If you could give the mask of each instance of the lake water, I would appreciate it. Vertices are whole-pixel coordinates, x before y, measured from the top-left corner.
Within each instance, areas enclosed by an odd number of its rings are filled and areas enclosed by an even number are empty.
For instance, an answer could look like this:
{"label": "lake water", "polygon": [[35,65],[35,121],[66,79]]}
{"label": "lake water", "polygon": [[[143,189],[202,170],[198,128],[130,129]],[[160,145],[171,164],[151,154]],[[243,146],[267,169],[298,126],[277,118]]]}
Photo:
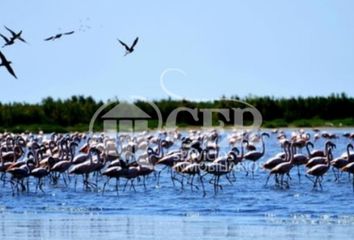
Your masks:
{"label": "lake water", "polygon": [[[136,185],[137,192],[127,190],[117,195],[114,189],[114,180],[112,180],[108,190],[103,196],[101,192],[91,192],[83,191],[80,183],[75,193],[72,182],[68,189],[62,185],[55,187],[45,183],[45,193],[34,193],[34,181],[31,181],[31,192],[12,197],[9,184],[0,187],[0,239],[83,239],[91,238],[120,239],[174,239],[195,239],[199,237],[210,239],[226,239],[239,237],[243,239],[262,239],[271,237],[291,239],[308,239],[309,237],[317,239],[343,239],[352,237],[354,233],[354,193],[347,175],[343,175],[339,183],[334,182],[334,174],[330,170],[323,180],[323,191],[312,191],[312,182],[303,176],[299,183],[295,167],[292,172],[293,177],[288,190],[280,189],[275,186],[272,178],[267,187],[263,186],[267,177],[267,171],[257,170],[254,179],[241,171],[236,171],[237,181],[231,186],[226,180],[222,180],[223,189],[215,197],[212,185],[206,183],[207,195],[203,197],[201,191],[191,191],[188,186],[182,191],[177,184],[173,187],[168,171],[161,174],[161,185],[156,188],[156,181],[152,175],[147,181],[148,189],[144,190],[140,182]],[[260,164],[281,150],[274,134],[266,143],[266,153]],[[335,157],[343,153],[349,140],[342,137],[333,141],[338,145],[334,152]],[[324,139],[315,143],[316,148],[323,147]],[[328,131],[342,133],[350,130],[328,130]],[[228,149],[225,137],[221,145]],[[99,179],[99,187],[103,186],[104,179]]]}

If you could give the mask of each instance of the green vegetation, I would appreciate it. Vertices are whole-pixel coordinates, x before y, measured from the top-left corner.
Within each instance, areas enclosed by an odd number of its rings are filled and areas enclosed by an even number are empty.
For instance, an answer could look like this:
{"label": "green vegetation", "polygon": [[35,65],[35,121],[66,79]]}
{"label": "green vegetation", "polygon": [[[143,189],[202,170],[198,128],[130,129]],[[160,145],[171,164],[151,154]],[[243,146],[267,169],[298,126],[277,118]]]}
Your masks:
{"label": "green vegetation", "polygon": [[[285,127],[289,126],[300,127],[311,127],[326,126],[331,127],[354,126],[354,99],[343,94],[335,94],[325,97],[294,97],[290,98],[256,97],[252,96],[241,99],[235,96],[228,100],[224,98],[212,101],[195,102],[184,100],[180,100],[162,99],[154,102],[160,110],[164,121],[174,109],[181,107],[196,108],[200,109],[207,108],[244,108],[245,105],[234,100],[240,100],[253,105],[262,113],[263,119],[263,127]],[[104,102],[95,100],[91,97],[78,96],[74,96],[66,100],[56,99],[49,97],[36,104],[20,103],[8,103],[4,104],[0,103],[0,132],[7,131],[21,132],[26,131],[37,131],[41,130],[45,132],[87,131],[91,118],[96,111]],[[200,126],[202,123],[202,114],[200,111],[198,115],[199,120],[195,121],[189,113],[185,112],[181,112],[178,116],[178,126]],[[146,102],[138,101],[134,103],[153,118],[149,122],[149,127],[157,127],[157,117],[154,109]],[[214,113],[212,122],[216,123],[220,120],[225,121],[224,117],[220,114]],[[246,114],[244,117],[245,121],[252,121],[251,117]],[[95,130],[101,130],[103,126],[95,125]],[[231,116],[229,123],[233,123],[233,116]],[[103,111],[103,114],[110,109]]]}

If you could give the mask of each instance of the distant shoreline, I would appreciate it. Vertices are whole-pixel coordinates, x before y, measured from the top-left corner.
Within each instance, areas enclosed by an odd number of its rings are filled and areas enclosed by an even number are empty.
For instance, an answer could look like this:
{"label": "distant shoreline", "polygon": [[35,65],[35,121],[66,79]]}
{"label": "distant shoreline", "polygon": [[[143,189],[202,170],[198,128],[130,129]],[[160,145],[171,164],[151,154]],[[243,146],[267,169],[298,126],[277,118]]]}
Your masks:
{"label": "distant shoreline", "polygon": [[[261,127],[263,129],[286,129],[290,128],[317,129],[321,130],[324,129],[337,129],[354,128],[354,124],[342,124],[340,119],[332,121],[318,120],[317,118],[315,121],[309,120],[299,120],[290,123],[286,125],[284,124],[277,124],[277,121],[264,121]],[[13,126],[9,127],[4,127],[0,126],[0,132],[12,132],[16,133],[29,132],[37,132],[41,131],[45,133],[59,132],[63,133],[72,132],[89,132],[89,123],[86,124],[81,124],[73,126],[61,126],[53,124],[52,125],[44,124],[18,125]],[[176,127],[180,130],[199,129],[203,126],[195,125],[189,125],[181,123]],[[227,125],[223,128],[228,129],[235,129],[235,127],[231,125]],[[315,124],[320,121],[328,123],[326,124]],[[94,131],[100,132],[103,130],[98,128]],[[149,129],[153,130],[157,128],[151,127]],[[219,126],[215,125],[213,127],[217,128]],[[297,124],[301,122],[303,124]]]}
{"label": "distant shoreline", "polygon": [[[131,107],[144,115],[150,129],[156,128],[161,120],[165,123],[171,114],[176,114],[177,125],[181,128],[197,128],[203,125],[204,115],[203,110],[210,109],[226,110],[230,113],[228,117],[217,111],[212,114],[212,122],[217,127],[220,121],[224,122],[226,126],[234,124],[236,110],[243,109],[242,120],[245,126],[252,124],[254,115],[246,109],[251,106],[259,112],[263,120],[262,128],[315,128],[324,127],[328,128],[337,127],[354,127],[354,113],[350,110],[354,108],[354,98],[343,94],[334,94],[324,97],[300,97],[282,98],[249,96],[241,99],[236,96],[207,101],[201,101],[197,102],[185,100],[161,99],[150,102],[140,101],[125,103],[125,107]],[[0,103],[0,132],[6,130],[14,132],[22,132],[27,131],[36,132],[40,130],[44,132],[71,132],[76,131],[85,132],[89,131],[89,124],[94,117],[100,119],[106,114],[123,103],[117,99],[111,102],[96,101],[93,97],[73,96],[67,99],[54,99],[50,97],[44,99],[39,103],[34,104],[24,103]],[[93,131],[101,131],[104,121],[98,121],[94,120]],[[124,112],[113,118],[120,119]],[[195,113],[193,117],[191,111]]]}

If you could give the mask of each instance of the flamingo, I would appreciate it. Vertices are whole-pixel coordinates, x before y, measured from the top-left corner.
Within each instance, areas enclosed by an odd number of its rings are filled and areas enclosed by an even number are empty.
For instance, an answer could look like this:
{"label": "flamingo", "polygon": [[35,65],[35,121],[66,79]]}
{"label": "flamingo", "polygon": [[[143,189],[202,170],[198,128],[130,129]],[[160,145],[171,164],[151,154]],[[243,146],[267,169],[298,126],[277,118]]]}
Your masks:
{"label": "flamingo", "polygon": [[236,161],[237,157],[236,153],[232,151],[230,151],[226,157],[227,161],[225,162],[228,164],[223,164],[218,162],[206,163],[205,162],[201,163],[200,169],[204,171],[208,174],[214,175],[212,176],[214,177],[210,180],[213,182],[214,188],[214,193],[217,194],[219,188],[222,189],[222,187],[219,183],[220,179],[221,176],[226,175],[232,171],[234,165],[233,162]]}
{"label": "flamingo", "polygon": [[[247,160],[251,161],[253,162],[252,169],[252,176],[254,179],[254,174],[255,162],[257,161],[264,156],[265,152],[265,147],[264,136],[268,136],[266,137],[270,138],[270,135],[267,133],[262,133],[261,136],[262,147],[262,151],[261,152],[254,150],[255,151],[250,151],[245,154],[244,155],[244,159]],[[247,174],[248,176],[248,171]]]}
{"label": "flamingo", "polygon": [[[342,168],[341,167],[341,171],[345,172],[349,172],[347,173],[354,175],[354,162],[350,162],[352,163],[349,163]],[[354,191],[354,176],[352,177],[353,179],[352,185],[353,187],[353,193]]]}
{"label": "flamingo", "polygon": [[42,187],[44,183],[42,181],[43,178],[49,175],[50,171],[50,165],[47,166],[49,167],[41,167],[39,164],[39,151],[35,152],[35,159],[36,165],[30,172],[30,176],[32,176],[35,178],[37,178],[36,191],[37,193],[38,187],[44,194],[44,191]]}
{"label": "flamingo", "polygon": [[[340,170],[346,166],[346,165],[350,163],[349,158],[350,160],[350,149],[352,149],[354,148],[352,144],[350,142],[347,146],[347,158],[345,158],[341,156],[332,160],[331,163],[332,167],[335,177],[335,181],[339,181],[340,174],[339,171]],[[338,173],[336,173],[335,169],[338,169]]]}
{"label": "flamingo", "polygon": [[309,168],[311,168],[318,164],[325,164],[327,161],[327,157],[329,149],[330,149],[334,147],[335,149],[336,145],[330,141],[327,141],[325,145],[325,156],[321,157],[314,157],[308,160],[307,164],[306,162],[306,167]]}
{"label": "flamingo", "polygon": [[[182,175],[182,180],[180,181],[182,189],[183,189],[183,179],[184,175],[188,175],[191,176],[189,183],[190,183],[192,191],[193,191],[193,180],[195,175],[200,175],[199,165],[201,162],[206,160],[208,150],[206,149],[201,150],[201,152],[192,148],[192,149],[189,150],[187,157],[180,160],[181,161],[176,161],[172,168],[173,171]],[[179,181],[174,175],[171,180],[175,180]],[[195,187],[198,189],[197,185]]]}
{"label": "flamingo", "polygon": [[154,166],[150,163],[148,164],[139,164],[137,168],[138,172],[138,176],[140,177],[141,175],[143,178],[143,183],[145,191],[146,189],[146,177],[155,171]]}
{"label": "flamingo", "polygon": [[123,172],[123,168],[120,166],[111,166],[113,167],[109,167],[103,171],[102,175],[107,177],[107,181],[104,183],[103,187],[102,194],[104,194],[106,185],[108,184],[111,178],[116,178],[116,185],[115,190],[116,188],[117,195],[119,195],[119,190],[118,192],[119,186],[119,178],[122,176]]}
{"label": "flamingo", "polygon": [[[59,180],[60,175],[67,172],[69,168],[73,165],[73,161],[75,154],[75,148],[77,147],[77,143],[73,142],[70,145],[70,149],[71,153],[69,159],[66,159],[59,161],[52,166],[51,171],[51,172],[56,173],[60,174],[59,175],[55,177],[55,184],[57,181],[58,178]],[[67,182],[65,176],[63,176],[63,180],[65,185],[67,186]]]}
{"label": "flamingo", "polygon": [[[193,182],[195,175],[198,175],[200,182],[202,186],[203,192],[203,196],[207,195],[206,194],[206,192],[204,186],[203,178],[201,174],[201,167],[200,163],[193,163],[185,167],[182,171],[183,174],[186,174],[191,176],[190,185],[191,185],[191,189],[193,192]],[[195,187],[198,189],[198,188],[196,185]]]}
{"label": "flamingo", "polygon": [[19,190],[19,184],[21,187],[22,191],[26,191],[26,188],[23,182],[23,180],[29,176],[32,168],[33,168],[34,163],[32,159],[28,159],[25,163],[25,165],[19,167],[15,167],[7,170],[8,173],[11,174],[11,178],[10,182],[12,186],[13,194],[14,195],[15,193],[15,191],[16,189],[18,194]]}
{"label": "flamingo", "polygon": [[134,184],[134,180],[138,177],[139,177],[139,171],[137,167],[130,167],[126,169],[123,169],[121,177],[126,179],[126,183],[123,189],[123,191],[125,190],[129,182],[130,182],[130,188],[134,188],[133,189],[135,193],[136,191]]}
{"label": "flamingo", "polygon": [[295,153],[293,156],[293,162],[294,164],[297,168],[297,173],[299,181],[300,183],[301,179],[300,166],[302,165],[306,165],[308,162],[309,158],[305,155],[301,153]]}
{"label": "flamingo", "polygon": [[[290,172],[294,165],[294,157],[293,150],[295,146],[293,142],[292,144],[288,145],[288,152],[287,157],[288,157],[287,161],[279,164],[272,168],[270,172],[265,185],[267,185],[269,179],[271,175],[275,174],[276,183],[278,183],[278,180],[277,175],[281,175],[281,179],[280,186],[284,186],[284,180],[283,182],[284,175],[287,175],[291,180],[290,173]],[[288,182],[286,180],[286,185],[287,189],[289,186]]]}
{"label": "flamingo", "polygon": [[[330,163],[333,157],[332,152],[332,148],[329,148],[327,151],[327,160],[326,164],[318,164],[307,170],[307,174],[311,175],[315,177],[315,180],[312,182],[314,183],[313,188],[314,189],[319,185],[322,191],[322,186],[321,182],[323,181],[323,175],[327,172],[330,167]],[[307,176],[311,181],[313,180]]]}
{"label": "flamingo", "polygon": [[[314,148],[314,144],[313,143],[309,141],[310,142],[307,142],[305,146],[308,153],[308,158],[311,158],[309,159],[316,157],[325,157],[326,155],[326,150],[323,150],[317,149],[310,151],[309,147],[310,145],[313,149]],[[329,140],[327,143],[326,141],[325,149],[327,148],[327,145],[331,145],[330,144]]]}
{"label": "flamingo", "polygon": [[[93,162],[92,157],[92,153],[94,150],[94,148],[91,148],[89,152],[89,156],[87,157],[90,159],[82,163],[78,164],[74,166],[69,170],[69,174],[82,175],[83,177],[83,188],[89,189],[89,186],[93,186],[96,187],[96,185],[95,184],[88,181],[89,175],[94,169],[95,168],[95,164]],[[75,190],[76,188],[76,182],[77,182],[75,178]]]}
{"label": "flamingo", "polygon": [[[263,168],[269,170],[273,169],[273,168],[279,164],[284,162],[287,158],[287,149],[290,144],[290,142],[289,141],[285,141],[283,144],[283,146],[284,152],[283,152],[276,154],[276,156],[269,159],[263,164]],[[283,156],[283,155],[285,152],[285,160]]]}

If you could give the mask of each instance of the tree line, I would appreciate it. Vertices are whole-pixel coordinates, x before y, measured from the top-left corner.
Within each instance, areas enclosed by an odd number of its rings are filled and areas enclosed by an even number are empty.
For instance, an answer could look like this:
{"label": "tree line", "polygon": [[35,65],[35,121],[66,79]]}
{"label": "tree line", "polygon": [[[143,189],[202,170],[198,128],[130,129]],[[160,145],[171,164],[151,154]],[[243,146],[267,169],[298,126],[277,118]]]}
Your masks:
{"label": "tree line", "polygon": [[[222,108],[242,108],[246,106],[238,101],[242,101],[252,105],[258,109],[262,115],[265,125],[271,127],[282,126],[286,126],[294,122],[304,120],[317,120],[317,123],[321,122],[341,120],[348,125],[354,124],[354,98],[342,93],[328,96],[279,98],[267,96],[262,97],[256,96],[250,96],[242,98],[235,96],[228,98],[223,97],[216,100],[198,102],[185,100],[162,99],[153,101],[159,109],[165,121],[170,113],[175,109],[181,107],[196,108],[200,109],[211,108],[217,109]],[[67,99],[54,99],[51,97],[44,98],[40,103],[28,104],[30,103],[0,103],[0,130],[18,130],[18,131],[38,129],[63,131],[70,130],[88,130],[88,125],[93,115],[99,107],[106,102],[96,100],[92,97],[78,96],[73,96]],[[188,112],[183,112],[178,115],[178,124],[183,125],[200,125],[202,122],[202,113],[199,113],[199,121],[195,121]],[[141,101],[137,101],[133,103],[152,117],[152,127],[157,120],[157,116],[155,110],[149,103]],[[213,121],[224,120],[222,115],[217,113],[213,115]],[[245,116],[245,120],[251,120],[251,116]],[[108,108],[100,114],[103,114],[109,110]],[[118,104],[120,100],[114,100]],[[232,122],[232,116],[230,120]]]}

